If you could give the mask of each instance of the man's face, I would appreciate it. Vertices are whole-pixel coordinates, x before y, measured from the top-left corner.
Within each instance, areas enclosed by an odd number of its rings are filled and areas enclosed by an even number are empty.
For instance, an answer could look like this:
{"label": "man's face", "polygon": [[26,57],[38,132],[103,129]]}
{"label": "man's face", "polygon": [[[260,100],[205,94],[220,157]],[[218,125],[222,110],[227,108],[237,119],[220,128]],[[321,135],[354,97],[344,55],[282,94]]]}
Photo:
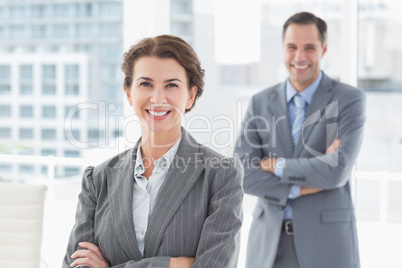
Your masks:
{"label": "man's face", "polygon": [[315,24],[304,25],[290,24],[285,32],[283,41],[285,66],[288,69],[290,81],[297,91],[301,91],[314,82],[319,75],[320,69],[320,61],[324,55],[327,49],[327,42],[323,45],[321,42],[318,29]]}

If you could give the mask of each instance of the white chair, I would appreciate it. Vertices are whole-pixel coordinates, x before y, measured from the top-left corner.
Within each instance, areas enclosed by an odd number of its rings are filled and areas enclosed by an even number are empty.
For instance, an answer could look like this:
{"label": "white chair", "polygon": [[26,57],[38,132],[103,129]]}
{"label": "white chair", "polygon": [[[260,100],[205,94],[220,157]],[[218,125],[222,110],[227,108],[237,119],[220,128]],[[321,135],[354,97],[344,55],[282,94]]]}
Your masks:
{"label": "white chair", "polygon": [[0,267],[11,268],[39,268],[40,262],[43,225],[45,195],[47,187],[43,185],[34,185],[11,183],[0,183]]}

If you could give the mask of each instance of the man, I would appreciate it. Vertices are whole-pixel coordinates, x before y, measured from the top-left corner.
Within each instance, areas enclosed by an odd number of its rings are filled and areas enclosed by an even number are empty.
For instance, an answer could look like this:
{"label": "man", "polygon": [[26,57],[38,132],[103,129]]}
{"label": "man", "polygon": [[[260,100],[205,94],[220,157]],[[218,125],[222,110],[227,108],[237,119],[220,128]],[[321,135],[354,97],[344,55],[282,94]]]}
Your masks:
{"label": "man", "polygon": [[320,70],[320,62],[327,50],[327,26],[323,20],[310,13],[303,12],[294,15],[287,20],[283,27],[283,38],[284,60],[289,73],[288,80],[258,93],[253,96],[243,122],[235,153],[241,160],[245,169],[244,188],[246,193],[257,196],[258,200],[253,216],[248,243],[246,268],[351,268],[360,267],[355,217],[350,190],[350,180],[353,166],[361,144],[365,117],[365,96],[361,90],[333,80]]}

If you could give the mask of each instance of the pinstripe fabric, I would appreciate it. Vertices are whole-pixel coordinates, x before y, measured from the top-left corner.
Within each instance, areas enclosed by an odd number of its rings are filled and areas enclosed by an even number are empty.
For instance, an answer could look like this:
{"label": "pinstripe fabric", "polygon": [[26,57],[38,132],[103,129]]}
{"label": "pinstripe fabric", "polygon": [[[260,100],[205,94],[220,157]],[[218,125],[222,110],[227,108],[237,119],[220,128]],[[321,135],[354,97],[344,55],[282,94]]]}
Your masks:
{"label": "pinstripe fabric", "polygon": [[144,240],[144,257],[141,257],[137,244],[132,213],[133,169],[136,157],[135,153],[138,145],[96,167],[88,167],[84,174],[82,191],[76,213],[76,223],[72,230],[63,267],[67,267],[72,261],[69,256],[78,248],[77,242],[86,241],[94,243],[100,247],[105,258],[109,260],[112,266],[120,268],[154,267],[168,267],[170,257],[186,256],[197,258],[193,267],[236,267],[239,250],[240,231],[242,220],[242,204],[243,192],[242,187],[243,169],[239,161],[232,158],[226,158],[199,144],[183,129],[183,137],[175,158],[171,164],[167,176],[160,189]]}

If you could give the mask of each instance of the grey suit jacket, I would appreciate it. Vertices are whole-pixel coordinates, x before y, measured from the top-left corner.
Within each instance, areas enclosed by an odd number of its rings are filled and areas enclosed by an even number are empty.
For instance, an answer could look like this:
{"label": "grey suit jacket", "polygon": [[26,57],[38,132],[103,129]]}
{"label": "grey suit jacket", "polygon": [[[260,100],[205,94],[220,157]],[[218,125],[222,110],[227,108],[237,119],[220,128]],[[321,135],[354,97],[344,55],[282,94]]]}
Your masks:
{"label": "grey suit jacket", "polygon": [[141,256],[136,239],[132,208],[134,168],[138,144],[132,149],[118,155],[95,167],[89,167],[85,170],[76,215],[76,222],[71,233],[66,254],[62,266],[67,268],[72,261],[70,255],[79,248],[77,243],[83,241],[91,242],[99,246],[104,256],[110,263],[112,267],[121,268],[154,267],[168,267],[170,257],[186,256],[195,257],[196,261],[192,267],[237,267],[240,242],[240,230],[242,223],[243,169],[239,161],[232,158],[227,158],[197,143],[183,128],[183,136],[175,158],[170,167],[167,176],[160,189],[145,237],[144,257]]}
{"label": "grey suit jacket", "polygon": [[[253,220],[249,235],[246,268],[271,268],[275,258],[280,235],[285,205],[287,204],[290,187],[294,184],[325,190],[316,194],[299,197],[292,201],[295,247],[302,268],[346,268],[359,267],[358,245],[354,211],[350,190],[351,172],[361,144],[365,119],[365,97],[362,91],[331,79],[324,74],[322,80],[307,111],[301,142],[293,149],[285,95],[285,83],[278,84],[254,95],[243,122],[241,133],[237,142],[235,153],[240,159],[245,169],[244,187],[245,193],[257,196],[258,200],[253,216]],[[282,157],[287,160],[282,179],[259,169],[258,164],[263,157],[276,158]],[[343,141],[336,153],[325,155],[326,149],[336,137]]]}

